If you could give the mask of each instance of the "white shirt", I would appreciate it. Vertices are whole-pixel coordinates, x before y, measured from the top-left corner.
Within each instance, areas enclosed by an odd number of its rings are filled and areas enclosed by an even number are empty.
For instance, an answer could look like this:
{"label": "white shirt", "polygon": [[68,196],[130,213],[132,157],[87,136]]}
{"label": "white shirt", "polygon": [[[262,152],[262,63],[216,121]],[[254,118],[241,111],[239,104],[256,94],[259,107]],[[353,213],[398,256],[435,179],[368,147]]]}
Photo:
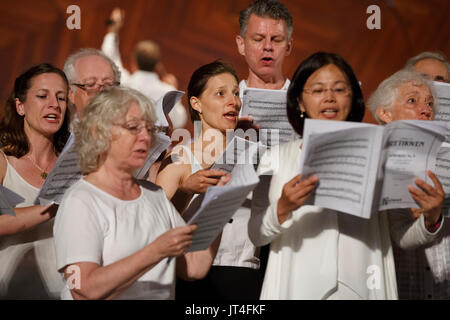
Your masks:
{"label": "white shirt", "polygon": [[400,215],[392,213],[391,228],[385,212],[376,214],[369,219],[364,219],[315,206],[305,205],[294,211],[288,219],[280,225],[277,214],[277,203],[285,183],[299,173],[300,146],[301,139],[273,147],[264,154],[261,161],[262,165],[258,169],[259,174],[274,170],[269,190],[268,199],[263,197],[261,191],[255,188],[252,210],[252,216],[249,223],[249,236],[256,245],[270,244],[270,252],[261,295],[261,299],[397,299],[397,289],[390,233],[394,234],[396,241],[406,248],[424,244],[436,238],[438,232],[431,234],[425,228],[423,216],[411,224],[405,224]]}
{"label": "white shirt", "polygon": [[[223,266],[246,267],[254,269],[259,269],[259,260],[257,257],[257,249],[250,240],[248,234],[248,221],[250,217],[250,209],[242,207],[232,216],[232,223],[227,223],[224,227],[219,248],[213,263],[214,266]],[[183,160],[189,161],[191,165],[191,175],[202,169],[200,162],[196,159],[189,146],[179,144],[174,147],[173,153],[178,153],[178,148],[182,148],[185,152],[183,154]]]}
{"label": "white shirt", "polygon": [[[80,262],[93,262],[105,267],[134,253],[155,240],[159,236],[170,229],[179,226],[185,225],[184,221],[173,206],[167,199],[162,189],[150,183],[151,190],[140,186],[141,194],[136,200],[124,201],[113,196],[80,178],[65,194],[57,213],[54,228],[54,236],[56,252],[57,269],[61,272],[65,266]],[[175,267],[176,259],[166,259],[162,260],[117,297],[117,299],[173,299],[175,286]],[[61,294],[61,299],[72,299],[68,285],[66,285]]]}
{"label": "white shirt", "polygon": [[[56,270],[56,261],[52,236],[53,218],[29,230],[11,235],[0,237],[0,298],[9,298],[8,288],[12,279],[18,276],[19,283],[25,287],[9,288],[16,292],[27,292],[35,288],[39,288],[43,285],[47,294],[39,297],[33,296],[41,299],[58,298],[59,292],[64,284]],[[34,201],[39,192],[39,189],[31,185],[24,179],[19,174],[9,162],[2,151],[0,156],[5,156],[7,167],[3,183],[4,186],[22,196],[25,200],[21,203],[16,207],[26,207],[33,206]],[[34,251],[34,260],[23,259],[28,251]],[[19,269],[27,271],[17,273]],[[35,282],[39,277],[41,281]],[[41,289],[37,289],[41,293]]]}

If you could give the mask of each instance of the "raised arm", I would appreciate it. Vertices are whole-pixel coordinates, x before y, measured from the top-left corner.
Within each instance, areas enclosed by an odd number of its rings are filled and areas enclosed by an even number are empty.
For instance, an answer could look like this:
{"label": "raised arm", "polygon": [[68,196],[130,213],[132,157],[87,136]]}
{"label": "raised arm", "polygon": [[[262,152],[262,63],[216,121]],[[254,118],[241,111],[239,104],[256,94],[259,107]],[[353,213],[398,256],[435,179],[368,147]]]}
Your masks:
{"label": "raised arm", "polygon": [[111,59],[117,65],[120,70],[121,74],[121,83],[125,83],[129,80],[130,74],[125,68],[122,63],[121,56],[119,48],[119,33],[124,24],[125,14],[125,10],[118,8],[114,8],[111,13],[108,21],[107,32],[102,43],[101,47],[101,51]]}

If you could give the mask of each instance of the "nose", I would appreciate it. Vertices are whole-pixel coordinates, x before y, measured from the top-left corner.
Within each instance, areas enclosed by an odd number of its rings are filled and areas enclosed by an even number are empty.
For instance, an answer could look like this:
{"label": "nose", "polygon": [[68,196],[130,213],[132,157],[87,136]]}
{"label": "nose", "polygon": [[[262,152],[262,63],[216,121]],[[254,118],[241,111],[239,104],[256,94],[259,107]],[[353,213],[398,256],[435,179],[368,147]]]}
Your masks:
{"label": "nose", "polygon": [[139,139],[144,140],[151,140],[151,138],[152,138],[150,133],[148,132],[146,127],[144,125],[138,134]]}
{"label": "nose", "polygon": [[232,106],[238,109],[239,110],[241,106],[241,101],[239,96],[235,96],[233,93],[227,103],[227,105]]}
{"label": "nose", "polygon": [[325,101],[335,101],[335,93],[330,89],[325,89],[324,91],[324,95]]}
{"label": "nose", "polygon": [[49,98],[50,96],[49,102],[49,106],[55,108],[60,108],[61,101],[60,101],[56,95],[50,95]]}
{"label": "nose", "polygon": [[267,51],[272,51],[273,49],[272,42],[270,38],[266,38],[264,41],[263,46],[264,44],[264,50]]}
{"label": "nose", "polygon": [[99,83],[101,84],[97,84],[97,92],[101,92],[105,90],[107,86],[103,83]]}
{"label": "nose", "polygon": [[425,103],[425,104],[422,105],[420,112],[420,118],[422,119],[431,120],[433,117],[434,113],[432,107]]}

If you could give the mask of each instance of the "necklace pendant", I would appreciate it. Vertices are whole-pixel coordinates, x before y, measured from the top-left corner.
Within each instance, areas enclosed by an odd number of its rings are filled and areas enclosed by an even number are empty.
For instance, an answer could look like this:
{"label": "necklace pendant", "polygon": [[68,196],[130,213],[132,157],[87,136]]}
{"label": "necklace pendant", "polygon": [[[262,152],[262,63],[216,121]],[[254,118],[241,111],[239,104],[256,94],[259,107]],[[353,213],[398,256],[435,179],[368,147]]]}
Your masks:
{"label": "necklace pendant", "polygon": [[40,176],[43,177],[41,178],[45,180],[47,178],[48,174],[47,172],[42,172]]}

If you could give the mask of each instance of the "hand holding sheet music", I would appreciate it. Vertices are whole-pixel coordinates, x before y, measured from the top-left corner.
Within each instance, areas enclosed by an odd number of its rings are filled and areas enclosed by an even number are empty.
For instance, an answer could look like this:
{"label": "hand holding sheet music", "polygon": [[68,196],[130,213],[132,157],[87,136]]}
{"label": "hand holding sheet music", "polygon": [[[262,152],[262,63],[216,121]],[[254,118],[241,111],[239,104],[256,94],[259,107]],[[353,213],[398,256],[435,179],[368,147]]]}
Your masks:
{"label": "hand holding sheet music", "polygon": [[369,219],[373,210],[384,210],[396,208],[417,208],[418,206],[411,196],[408,190],[408,185],[414,185],[414,178],[420,178],[428,183],[432,183],[426,174],[427,170],[435,171],[435,162],[437,151],[444,138],[445,125],[439,122],[427,121],[397,121],[384,126],[359,123],[340,122],[306,119],[305,124],[301,163],[301,171],[303,178],[313,174],[319,176],[319,183],[312,196],[307,203],[347,213]]}
{"label": "hand holding sheet music", "polygon": [[194,235],[192,244],[188,251],[192,251],[203,250],[209,247],[214,240],[219,234],[225,225],[245,200],[248,194],[252,191],[259,181],[253,166],[250,164],[245,164],[241,165],[236,165],[232,172],[232,177],[230,182],[223,186],[215,186],[209,187],[204,195],[200,207],[196,213],[189,219],[188,224],[197,224],[198,228]]}

